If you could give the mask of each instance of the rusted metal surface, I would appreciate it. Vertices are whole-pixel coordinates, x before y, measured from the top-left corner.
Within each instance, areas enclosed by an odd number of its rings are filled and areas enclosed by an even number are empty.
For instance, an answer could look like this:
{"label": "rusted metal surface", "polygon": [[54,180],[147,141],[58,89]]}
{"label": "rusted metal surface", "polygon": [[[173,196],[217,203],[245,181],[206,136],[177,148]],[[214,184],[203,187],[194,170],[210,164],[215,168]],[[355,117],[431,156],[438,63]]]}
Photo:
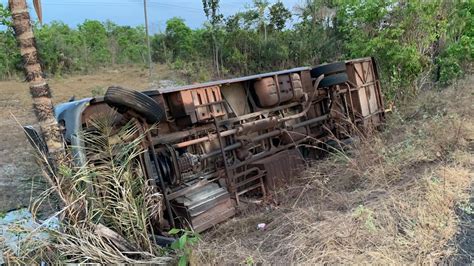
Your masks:
{"label": "rusted metal surface", "polygon": [[271,107],[287,102],[291,100],[296,100],[300,99],[303,95],[303,90],[301,81],[299,73],[292,73],[285,75],[276,75],[273,77],[268,77],[257,80],[254,84],[254,89],[257,96],[258,104],[261,107]]}
{"label": "rusted metal surface", "polygon": [[273,190],[282,185],[287,185],[293,179],[291,178],[298,175],[298,174],[304,166],[305,162],[303,156],[298,150],[293,149],[291,150],[286,150],[269,157],[259,160],[251,164],[251,166],[254,166],[266,172],[265,179],[264,178],[265,185],[268,190]]}
{"label": "rusted metal surface", "polygon": [[210,82],[199,84],[186,85],[184,86],[169,88],[165,88],[157,90],[158,93],[163,94],[171,93],[172,92],[188,90],[198,88],[214,86],[222,86],[228,84],[239,83],[249,81],[256,80],[271,76],[295,73],[312,70],[310,67],[298,67],[300,68],[295,68],[287,70],[272,72],[262,74],[254,75],[249,76],[217,81]]}
{"label": "rusted metal surface", "polygon": [[219,86],[211,86],[213,87],[199,88],[189,90],[179,91],[172,93],[168,96],[169,107],[172,115],[176,118],[182,119],[186,125],[193,124],[197,122],[204,122],[214,117],[220,117],[226,115],[224,103],[221,94]]}
{"label": "rusted metal surface", "polygon": [[207,185],[197,188],[183,196],[176,198],[174,205],[179,215],[186,218],[188,222],[190,222],[196,232],[200,232],[208,228],[216,223],[220,222],[234,215],[235,213],[235,207],[230,198],[230,195],[227,190],[216,183],[209,183]]}
{"label": "rusted metal surface", "polygon": [[[299,146],[319,145],[335,137],[342,139],[347,138],[354,132],[381,125],[384,120],[384,109],[380,83],[374,61],[370,57],[345,61],[348,80],[322,88],[318,85],[326,76],[311,77],[311,68],[305,67],[226,80],[143,92],[161,105],[167,117],[154,130],[148,131],[146,149],[143,159],[145,165],[143,169],[148,178],[155,180],[158,190],[165,194],[166,206],[165,214],[168,224],[185,227],[191,225],[196,231],[202,231],[236,214],[236,205],[241,204],[241,197],[264,198],[279,186],[289,183],[304,166],[302,154],[311,154],[314,149],[300,150]],[[86,108],[73,116],[81,118],[83,126],[88,127],[93,116],[106,112],[111,109],[100,97],[89,100]],[[144,130],[150,126],[141,122]],[[78,123],[70,130],[77,130]],[[70,122],[65,121],[66,128]]]}
{"label": "rusted metal surface", "polygon": [[352,99],[352,104],[355,118],[353,119],[358,123],[360,123],[365,126],[371,125],[376,126],[380,124],[384,119],[384,106],[376,67],[373,60],[358,60],[354,61],[347,62],[347,71],[349,78],[349,83],[353,86],[349,88],[350,93],[348,93]]}

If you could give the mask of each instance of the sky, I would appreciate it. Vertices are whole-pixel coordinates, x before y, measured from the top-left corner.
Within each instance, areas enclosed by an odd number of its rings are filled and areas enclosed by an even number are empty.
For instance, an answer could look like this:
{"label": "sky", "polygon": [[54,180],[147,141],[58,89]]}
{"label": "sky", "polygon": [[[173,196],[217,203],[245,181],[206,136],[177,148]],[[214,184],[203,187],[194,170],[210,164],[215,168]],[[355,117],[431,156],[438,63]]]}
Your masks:
{"label": "sky", "polygon": [[[43,21],[46,23],[56,20],[62,21],[73,27],[81,23],[86,19],[93,19],[101,21],[110,20],[120,25],[126,25],[135,26],[144,24],[143,7],[143,0],[41,0],[43,8]],[[186,21],[187,25],[193,28],[197,28],[201,26],[205,20],[205,16],[202,7],[202,0],[174,0],[170,1],[162,0],[147,0],[148,4],[148,14],[150,31],[154,33],[165,30],[165,21],[173,17],[181,17]],[[253,0],[220,0],[221,11],[225,16],[233,14],[239,11],[245,10],[245,7],[251,4]],[[300,4],[303,0],[281,0],[292,12],[295,5]],[[8,0],[0,0],[0,3],[6,5]],[[269,0],[271,4],[278,0]],[[27,0],[31,7],[32,7],[31,0]]]}

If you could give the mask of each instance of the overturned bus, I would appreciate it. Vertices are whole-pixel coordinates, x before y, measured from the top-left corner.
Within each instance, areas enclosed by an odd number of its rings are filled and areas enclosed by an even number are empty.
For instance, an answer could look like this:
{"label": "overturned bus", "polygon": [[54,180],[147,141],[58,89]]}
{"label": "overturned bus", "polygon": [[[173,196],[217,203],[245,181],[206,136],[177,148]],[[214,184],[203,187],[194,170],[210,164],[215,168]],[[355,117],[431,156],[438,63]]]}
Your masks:
{"label": "overturned bus", "polygon": [[[165,228],[191,226],[197,232],[203,231],[235,215],[237,206],[250,198],[264,198],[273,192],[278,185],[288,181],[303,167],[302,162],[304,156],[315,156],[304,146],[325,144],[331,141],[348,139],[355,131],[363,132],[370,128],[377,128],[384,120],[384,108],[377,68],[372,58],[362,58],[312,67],[304,67],[250,76],[170,88],[164,88],[140,92],[119,87],[110,87],[104,97],[89,98],[60,104],[55,108],[57,120],[64,128],[64,136],[79,164],[92,160],[81,148],[83,144],[78,136],[81,131],[91,127],[91,120],[97,115],[115,110],[119,120],[135,119],[147,134],[143,141],[145,150],[140,159],[143,171],[163,195],[165,222],[159,226]],[[155,124],[154,130],[146,130]]]}

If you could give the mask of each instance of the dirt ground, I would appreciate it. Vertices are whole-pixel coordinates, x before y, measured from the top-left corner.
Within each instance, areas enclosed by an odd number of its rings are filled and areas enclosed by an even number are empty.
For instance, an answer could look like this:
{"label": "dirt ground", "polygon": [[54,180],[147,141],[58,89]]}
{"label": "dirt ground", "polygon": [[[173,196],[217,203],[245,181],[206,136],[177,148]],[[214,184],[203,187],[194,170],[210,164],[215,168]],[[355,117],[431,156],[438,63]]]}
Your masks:
{"label": "dirt ground", "polygon": [[[30,199],[31,179],[36,177],[39,172],[36,166],[31,147],[28,143],[20,125],[29,125],[35,123],[35,117],[31,109],[31,101],[27,84],[19,80],[0,81],[0,212],[27,206]],[[176,74],[164,65],[155,65],[151,81],[148,77],[148,70],[135,67],[112,69],[104,69],[88,75],[75,75],[49,79],[49,84],[52,89],[54,103],[64,102],[74,96],[78,99],[95,95],[103,94],[109,85],[118,85],[139,90],[143,90],[162,80],[178,81]]]}

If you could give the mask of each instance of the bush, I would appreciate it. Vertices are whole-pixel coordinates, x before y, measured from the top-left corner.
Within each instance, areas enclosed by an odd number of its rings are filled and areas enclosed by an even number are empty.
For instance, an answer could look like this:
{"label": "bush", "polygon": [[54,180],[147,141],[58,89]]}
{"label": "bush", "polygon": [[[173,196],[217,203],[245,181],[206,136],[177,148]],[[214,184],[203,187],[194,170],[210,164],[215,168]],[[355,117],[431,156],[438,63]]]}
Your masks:
{"label": "bush", "polygon": [[437,60],[438,72],[436,76],[437,80],[441,82],[441,84],[446,85],[450,84],[452,80],[464,76],[464,70],[470,68],[470,65],[474,57],[474,4],[468,2],[463,3],[457,3],[449,24],[446,41],[446,46]]}
{"label": "bush", "polygon": [[[288,26],[291,16],[286,7],[280,3],[270,5],[265,1],[255,1],[253,6],[224,19],[218,11],[219,1],[213,4],[217,9],[213,10],[203,28],[191,29],[181,17],[167,20],[165,32],[155,34],[151,39],[152,57],[155,62],[168,63],[185,74],[190,81],[201,81],[207,79],[252,74],[305,65],[310,65],[356,57],[374,56],[379,63],[381,80],[384,84],[386,97],[390,101],[404,100],[417,94],[420,76],[432,76],[443,85],[462,76],[472,63],[474,47],[474,3],[470,1],[462,2],[440,1],[324,1],[308,0],[296,9],[298,19],[292,26]],[[59,75],[65,72],[89,71],[111,64],[144,64],[147,60],[144,27],[118,26],[111,21],[103,22],[87,20],[75,29],[58,21],[44,26],[35,25],[40,54],[47,72]],[[0,30],[0,78],[10,78],[18,70],[19,60],[11,30]],[[8,24],[9,13],[0,5],[0,23]]]}

